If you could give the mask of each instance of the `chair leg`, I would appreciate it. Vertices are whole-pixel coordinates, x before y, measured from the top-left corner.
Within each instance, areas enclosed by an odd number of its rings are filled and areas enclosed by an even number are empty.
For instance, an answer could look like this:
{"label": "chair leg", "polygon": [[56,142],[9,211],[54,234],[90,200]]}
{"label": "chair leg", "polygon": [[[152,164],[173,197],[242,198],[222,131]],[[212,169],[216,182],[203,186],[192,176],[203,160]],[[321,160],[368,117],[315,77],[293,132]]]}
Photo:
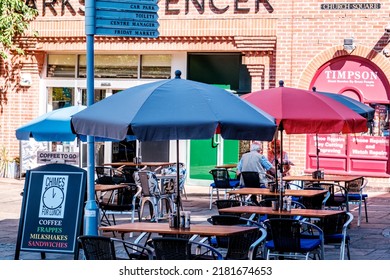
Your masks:
{"label": "chair leg", "polygon": [[361,217],[361,211],[362,203],[361,199],[358,203],[358,217],[357,226],[360,227]]}
{"label": "chair leg", "polygon": [[141,221],[143,216],[144,209],[146,201],[144,200],[142,200],[140,208],[141,208],[140,211],[139,217],[139,221]]}
{"label": "chair leg", "polygon": [[365,214],[366,221],[368,224],[368,220],[367,207],[367,203],[365,198],[364,200]]}
{"label": "chair leg", "polygon": [[212,209],[212,205],[213,195],[214,190],[211,186],[209,190],[210,198],[210,202],[209,209],[211,210]]}
{"label": "chair leg", "polygon": [[157,223],[159,218],[160,213],[159,208],[159,201],[155,199],[152,200],[154,201],[150,201],[151,203],[152,212],[151,217],[151,221],[153,221],[153,218]]}
{"label": "chair leg", "polygon": [[185,186],[183,186],[182,191],[187,201],[187,199],[188,199],[186,191]]}

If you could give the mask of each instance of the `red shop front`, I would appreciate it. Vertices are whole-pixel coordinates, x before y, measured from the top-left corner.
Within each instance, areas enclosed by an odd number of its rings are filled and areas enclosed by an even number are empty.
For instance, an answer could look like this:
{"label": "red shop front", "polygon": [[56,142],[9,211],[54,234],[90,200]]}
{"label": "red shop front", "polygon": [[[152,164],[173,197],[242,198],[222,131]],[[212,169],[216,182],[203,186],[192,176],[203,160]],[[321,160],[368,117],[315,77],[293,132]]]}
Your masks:
{"label": "red shop front", "polygon": [[[326,173],[341,174],[346,173],[370,176],[388,176],[389,172],[388,166],[389,144],[389,137],[361,135],[338,135],[336,134],[328,135],[319,134],[318,139],[319,159],[318,161],[320,169],[324,169]],[[307,148],[307,164],[309,169],[317,169],[316,143],[316,135],[308,135]]]}
{"label": "red shop front", "polygon": [[318,143],[315,135],[308,135],[307,138],[306,168],[308,172],[314,170],[318,167],[326,172],[336,174],[343,174],[347,173],[378,177],[388,177],[390,173],[389,166],[389,91],[390,89],[388,81],[382,70],[370,61],[360,57],[351,56],[347,56],[332,60],[322,66],[317,72],[312,82],[310,87],[316,87],[317,91],[322,92],[331,92],[346,95],[375,108],[375,117],[373,122],[368,124],[368,128],[367,133],[360,134],[342,135],[333,134],[331,135],[318,135]]}

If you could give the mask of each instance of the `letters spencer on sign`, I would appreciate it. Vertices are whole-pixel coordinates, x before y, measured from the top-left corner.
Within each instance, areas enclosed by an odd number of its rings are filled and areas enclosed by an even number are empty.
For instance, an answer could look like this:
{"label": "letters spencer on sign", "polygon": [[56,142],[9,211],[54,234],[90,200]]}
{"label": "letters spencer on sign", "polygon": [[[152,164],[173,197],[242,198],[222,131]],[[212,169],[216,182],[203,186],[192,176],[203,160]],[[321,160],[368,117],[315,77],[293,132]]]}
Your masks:
{"label": "letters spencer on sign", "polygon": [[[187,0],[164,0],[159,2],[160,5],[165,7],[165,15],[177,15],[182,14],[187,15],[191,10],[196,10],[201,17],[205,12],[207,10],[216,15],[221,15],[229,13],[233,15],[240,14],[257,14],[260,10],[262,5],[271,14],[274,10],[269,0],[253,0],[244,2],[240,0],[230,0],[231,3],[221,5],[212,0],[208,0],[200,3],[195,1]],[[50,13],[55,16],[63,16],[69,11],[76,11],[77,14],[81,15],[85,15],[85,1],[73,0],[59,0],[55,1],[49,0],[43,0],[42,10],[38,10],[37,0],[25,0],[26,5],[37,10],[41,17]],[[150,4],[157,4],[158,0],[143,0],[141,1]],[[185,9],[181,10],[177,7],[182,6],[183,1],[185,4]],[[124,2],[127,0],[118,0],[115,2]],[[133,2],[137,2],[137,0],[133,0]]]}
{"label": "letters spencer on sign", "polygon": [[81,168],[64,164],[49,164],[27,171],[23,195],[23,199],[15,255],[15,259],[19,259],[20,251],[27,251],[45,253],[63,253],[74,254],[76,259],[78,249],[77,242],[77,238],[81,233],[81,227],[82,217],[86,192],[86,184],[87,172]]}

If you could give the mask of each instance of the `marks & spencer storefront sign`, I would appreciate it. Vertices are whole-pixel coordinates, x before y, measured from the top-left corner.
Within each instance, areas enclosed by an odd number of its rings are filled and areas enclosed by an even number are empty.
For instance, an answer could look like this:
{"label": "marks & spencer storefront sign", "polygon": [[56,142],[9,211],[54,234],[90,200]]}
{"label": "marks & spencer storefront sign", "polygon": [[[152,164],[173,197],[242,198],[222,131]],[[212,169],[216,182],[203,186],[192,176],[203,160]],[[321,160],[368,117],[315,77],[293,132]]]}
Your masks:
{"label": "marks & spencer storefront sign", "polygon": [[[227,13],[240,14],[257,14],[263,6],[269,13],[273,13],[273,8],[269,0],[249,0],[245,2],[241,0],[230,0],[230,4],[222,4],[217,0],[163,0],[159,2],[160,7],[165,7],[165,15],[172,15],[187,14],[194,11],[201,15],[208,11],[214,14],[223,14]],[[73,16],[77,15],[84,15],[85,9],[85,0],[25,0],[25,3],[30,7],[36,9],[41,16],[49,15],[60,16],[72,14]]]}

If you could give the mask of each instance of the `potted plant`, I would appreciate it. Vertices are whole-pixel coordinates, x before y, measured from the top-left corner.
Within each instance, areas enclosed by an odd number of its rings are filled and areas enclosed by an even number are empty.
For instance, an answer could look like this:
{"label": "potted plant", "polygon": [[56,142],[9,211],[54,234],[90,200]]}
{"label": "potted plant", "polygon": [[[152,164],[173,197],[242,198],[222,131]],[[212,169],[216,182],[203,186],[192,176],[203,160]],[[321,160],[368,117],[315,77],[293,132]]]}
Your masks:
{"label": "potted plant", "polygon": [[18,157],[11,158],[8,156],[8,152],[6,148],[2,147],[0,151],[0,177],[7,178],[17,178],[19,174],[19,168],[20,158]]}

